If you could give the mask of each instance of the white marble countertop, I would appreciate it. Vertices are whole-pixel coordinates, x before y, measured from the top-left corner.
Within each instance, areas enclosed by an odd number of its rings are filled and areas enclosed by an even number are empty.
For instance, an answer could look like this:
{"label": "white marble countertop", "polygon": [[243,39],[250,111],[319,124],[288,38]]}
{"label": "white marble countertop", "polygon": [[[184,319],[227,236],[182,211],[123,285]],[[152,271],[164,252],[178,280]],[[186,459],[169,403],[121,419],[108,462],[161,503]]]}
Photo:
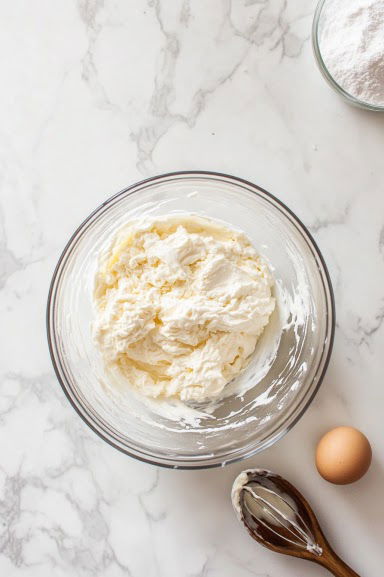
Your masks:
{"label": "white marble countertop", "polygon": [[[1,384],[0,407],[0,574],[5,577],[302,577],[325,575],[325,571],[315,565],[274,554],[256,545],[238,525],[228,497],[233,479],[243,467],[260,466],[271,468],[289,478],[307,495],[337,551],[363,576],[380,577],[383,573],[384,500],[383,369],[384,323],[384,116],[351,108],[329,89],[316,69],[309,40],[314,2],[278,0],[14,0],[3,3],[0,24],[0,191]],[[286,202],[311,229],[327,261],[334,285],[338,319],[334,352],[327,376],[314,403],[296,427],[277,445],[246,462],[220,469],[188,472],[159,469],[135,461],[108,446],[87,428],[68,404],[53,374],[45,338],[45,311],[47,292],[53,267],[67,239],[84,217],[110,194],[148,175],[183,169],[217,170],[240,176],[261,185]],[[372,441],[375,461],[366,477],[354,486],[335,487],[322,480],[314,469],[314,446],[321,433],[337,424],[350,424],[362,429]]]}

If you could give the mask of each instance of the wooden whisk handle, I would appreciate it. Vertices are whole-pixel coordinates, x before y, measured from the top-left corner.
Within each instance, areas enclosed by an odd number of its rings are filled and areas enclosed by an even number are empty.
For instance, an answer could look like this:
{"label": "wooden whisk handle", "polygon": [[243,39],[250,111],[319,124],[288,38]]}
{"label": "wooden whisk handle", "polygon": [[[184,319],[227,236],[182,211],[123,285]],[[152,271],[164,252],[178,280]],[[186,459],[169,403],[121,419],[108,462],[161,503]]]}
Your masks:
{"label": "wooden whisk handle", "polygon": [[351,568],[331,549],[327,550],[329,551],[324,551],[324,554],[320,563],[332,573],[336,577],[361,577]]}

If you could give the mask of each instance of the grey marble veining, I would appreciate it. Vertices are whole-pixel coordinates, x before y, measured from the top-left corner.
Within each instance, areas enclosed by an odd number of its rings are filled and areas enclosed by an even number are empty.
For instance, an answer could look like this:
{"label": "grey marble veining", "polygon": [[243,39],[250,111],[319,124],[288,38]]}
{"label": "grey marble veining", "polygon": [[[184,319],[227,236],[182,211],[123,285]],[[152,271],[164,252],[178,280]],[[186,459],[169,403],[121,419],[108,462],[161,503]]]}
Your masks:
{"label": "grey marble veining", "polygon": [[[269,467],[290,478],[307,495],[338,552],[363,575],[381,575],[383,562],[384,503],[383,376],[382,354],[384,342],[384,211],[383,180],[384,116],[351,108],[334,95],[319,75],[311,52],[310,35],[314,2],[279,0],[148,0],[35,0],[17,0],[4,4],[0,24],[0,66],[2,81],[0,104],[0,574],[9,577],[282,577],[324,576],[322,568],[284,558],[257,547],[236,522],[229,499],[230,485],[240,469],[254,465]],[[277,445],[249,461],[218,470],[187,472],[162,470],[134,461],[110,448],[82,423],[63,395],[51,368],[45,336],[45,307],[50,278],[59,255],[70,234],[96,205],[124,186],[151,174],[186,168],[225,171],[252,180],[281,198],[308,226],[322,250],[333,279],[337,308],[337,329],[333,358],[320,392],[301,422]],[[312,460],[317,439],[328,427],[345,423],[360,427],[372,441],[375,462],[364,480],[349,487],[334,487],[319,479]]]}

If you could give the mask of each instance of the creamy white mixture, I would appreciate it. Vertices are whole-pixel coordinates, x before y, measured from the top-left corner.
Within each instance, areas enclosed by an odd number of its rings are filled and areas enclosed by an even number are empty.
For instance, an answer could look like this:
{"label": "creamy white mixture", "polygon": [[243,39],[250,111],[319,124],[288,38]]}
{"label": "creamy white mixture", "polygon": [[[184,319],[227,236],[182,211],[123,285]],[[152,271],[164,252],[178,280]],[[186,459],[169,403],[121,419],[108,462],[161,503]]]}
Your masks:
{"label": "creamy white mixture", "polygon": [[223,223],[192,215],[169,215],[153,219],[148,218],[130,223],[120,231],[105,254],[101,256],[94,294],[96,311],[94,335],[108,368],[121,374],[127,383],[148,397],[201,402],[218,398],[226,385],[244,368],[275,307],[275,301],[271,292],[273,282],[267,266],[243,233],[231,229]]}

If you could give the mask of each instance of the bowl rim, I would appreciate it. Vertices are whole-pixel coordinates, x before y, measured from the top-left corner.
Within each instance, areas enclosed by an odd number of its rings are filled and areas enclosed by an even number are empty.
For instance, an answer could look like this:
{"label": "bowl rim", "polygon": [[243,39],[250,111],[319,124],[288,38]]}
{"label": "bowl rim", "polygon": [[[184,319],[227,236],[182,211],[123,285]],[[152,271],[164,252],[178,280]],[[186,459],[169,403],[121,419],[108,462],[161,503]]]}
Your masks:
{"label": "bowl rim", "polygon": [[347,91],[338,83],[330,72],[323,59],[321,52],[319,37],[319,25],[324,6],[328,0],[319,0],[314,13],[311,35],[312,37],[312,47],[316,62],[323,77],[326,81],[333,89],[337,93],[347,102],[361,109],[377,112],[384,112],[384,105],[375,105],[355,97]]}
{"label": "bowl rim", "polygon": [[[220,172],[201,170],[184,170],[164,173],[146,178],[126,187],[108,198],[94,209],[81,223],[70,237],[61,253],[54,270],[49,288],[46,311],[46,327],[49,352],[56,377],[67,399],[86,425],[102,439],[114,448],[127,455],[145,463],[172,469],[196,470],[220,467],[249,458],[271,446],[283,437],[294,427],[304,414],[317,394],[328,368],[333,348],[336,322],[335,299],[330,275],[323,256],[318,246],[309,230],[290,208],[285,205],[281,200],[263,188],[243,178]],[[55,356],[54,333],[54,308],[58,283],[60,279],[63,262],[92,222],[95,216],[106,207],[114,203],[121,197],[140,191],[140,187],[163,180],[189,177],[231,181],[236,185],[245,185],[248,191],[260,196],[265,196],[268,201],[275,205],[284,213],[290,217],[292,222],[302,234],[318,261],[320,272],[323,273],[325,282],[323,288],[328,308],[325,313],[327,317],[327,330],[324,345],[328,345],[324,359],[324,351],[318,363],[323,365],[320,374],[316,372],[311,382],[316,378],[317,382],[309,396],[304,396],[299,407],[295,407],[285,420],[288,424],[282,424],[274,431],[258,446],[250,449],[246,452],[228,459],[223,458],[215,462],[207,463],[200,461],[187,460],[178,462],[173,462],[171,457],[166,460],[157,459],[153,455],[149,456],[137,449],[123,447],[113,440],[105,430],[99,430],[88,410],[82,411],[78,399],[70,394],[71,387],[62,376]],[[294,417],[290,419],[295,412]]]}

